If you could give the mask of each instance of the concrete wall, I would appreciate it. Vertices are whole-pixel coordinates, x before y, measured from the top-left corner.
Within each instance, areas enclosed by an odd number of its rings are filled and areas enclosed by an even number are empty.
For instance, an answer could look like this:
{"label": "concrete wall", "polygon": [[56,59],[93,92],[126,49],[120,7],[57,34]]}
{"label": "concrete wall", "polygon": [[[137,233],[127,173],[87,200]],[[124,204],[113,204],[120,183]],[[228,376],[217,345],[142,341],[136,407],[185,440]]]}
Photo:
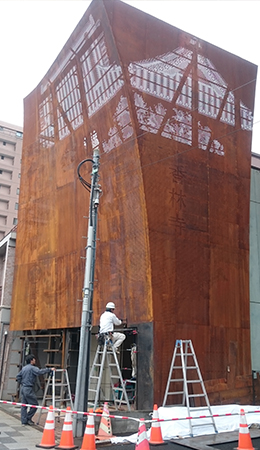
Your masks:
{"label": "concrete wall", "polygon": [[251,186],[250,209],[250,318],[251,322],[250,326],[251,334],[251,346],[252,368],[253,371],[260,371],[260,355],[259,351],[260,343],[260,268],[260,168],[257,168],[257,160],[255,166],[251,168]]}
{"label": "concrete wall", "polygon": [[16,232],[11,232],[6,236],[4,237],[0,243],[0,284],[1,288],[0,307],[0,398],[8,400],[12,399],[16,392],[16,383],[15,379],[19,369],[19,365],[21,357],[21,351],[22,343],[19,337],[23,332],[13,332],[9,330],[11,305],[12,299],[13,278],[14,272],[15,250]]}

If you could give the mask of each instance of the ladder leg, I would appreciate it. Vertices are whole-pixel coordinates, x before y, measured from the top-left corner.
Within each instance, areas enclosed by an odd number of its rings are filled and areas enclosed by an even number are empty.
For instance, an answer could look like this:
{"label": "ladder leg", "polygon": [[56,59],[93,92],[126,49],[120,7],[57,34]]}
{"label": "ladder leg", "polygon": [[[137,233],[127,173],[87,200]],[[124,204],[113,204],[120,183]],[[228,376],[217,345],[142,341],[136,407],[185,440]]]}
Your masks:
{"label": "ladder leg", "polygon": [[52,375],[52,379],[51,377],[52,381],[52,405],[55,410],[55,370]]}
{"label": "ladder leg", "polygon": [[170,386],[172,374],[175,361],[177,349],[177,346],[179,341],[176,340],[173,356],[170,369],[165,393],[162,406],[164,407],[166,404]]}
{"label": "ladder leg", "polygon": [[194,356],[195,366],[196,364],[199,379],[200,381],[201,387],[205,401],[211,417],[212,424],[216,433],[218,433],[218,432],[214,418],[212,412],[208,397],[204,384],[200,369],[198,364],[197,360],[193,347],[192,342],[190,342],[190,344],[191,350]]}
{"label": "ladder leg", "polygon": [[[183,348],[183,341],[181,341],[181,356],[183,375],[183,379],[184,393],[186,402],[186,406],[188,411],[188,415],[190,418],[190,407],[188,391],[187,382],[187,373],[186,369],[187,365],[187,350],[186,341],[185,344],[185,357],[184,359]],[[190,432],[191,436],[193,436],[191,420],[189,418],[189,424]]]}
{"label": "ladder leg", "polygon": [[75,409],[74,408],[74,405],[73,404],[71,390],[70,383],[69,381],[67,369],[65,372],[66,382],[67,384],[69,397],[71,410]]}
{"label": "ladder leg", "polygon": [[[181,355],[182,365],[182,370],[185,371],[185,376],[183,376],[184,381],[183,396],[183,400],[182,404],[184,407],[185,403],[187,407],[188,406],[188,413],[190,416],[189,411],[189,409],[190,405],[188,400],[188,405],[187,404],[188,393],[187,378],[187,362],[188,364],[187,357],[188,349],[187,345],[187,341],[181,341],[181,345],[180,350],[182,357]],[[185,342],[185,349],[183,354],[183,352],[183,342]]]}
{"label": "ladder leg", "polygon": [[97,407],[100,390],[102,379],[103,372],[105,361],[106,354],[107,350],[107,347],[105,343],[103,350],[101,365],[98,380],[97,385],[96,392],[93,409],[95,411]]}
{"label": "ladder leg", "polygon": [[[130,406],[129,401],[126,390],[124,381],[123,380],[121,372],[116,353],[114,346],[112,344],[112,354],[107,356],[109,360],[109,356],[113,357],[115,362],[111,364],[111,361],[108,361],[110,376],[111,385],[113,396],[114,402],[117,408],[117,402],[119,407],[121,406],[122,402],[126,403],[129,412],[131,410]],[[119,400],[119,402],[116,398],[115,387],[113,381],[114,376],[112,372],[112,367],[115,367],[117,371],[117,375],[120,381],[121,388],[119,390],[118,388],[119,394],[121,391],[121,396]],[[122,399],[124,398],[125,400]]]}
{"label": "ladder leg", "polygon": [[[57,407],[59,409],[66,407],[67,400],[68,402],[69,400],[71,409],[73,410],[73,404],[70,385],[67,369],[56,369],[51,376],[49,376],[46,384],[43,397],[42,406],[45,406],[47,399],[51,401],[53,408]],[[39,424],[42,412],[42,409],[40,409],[37,424]],[[61,371],[61,378],[57,382],[56,375]],[[48,391],[51,386],[51,395],[48,395]],[[58,413],[58,421],[60,418],[60,410]],[[68,392],[68,396],[64,394],[66,394],[66,389]]]}
{"label": "ladder leg", "polygon": [[[94,358],[89,377],[89,384],[88,389],[90,394],[90,392],[94,393],[94,397],[93,402],[89,395],[88,397],[88,401],[91,405],[93,403],[93,409],[97,409],[95,408],[94,408],[96,401],[95,402],[97,391],[98,391],[97,387],[100,376],[102,377],[100,359],[101,353],[103,357],[103,355],[104,347],[102,351],[101,350],[101,345],[98,345]],[[98,370],[98,375],[96,375],[95,370]]]}
{"label": "ladder leg", "polygon": [[[116,352],[112,343],[109,335],[106,336],[102,351],[99,345],[95,355],[93,364],[91,368],[89,382],[89,392],[94,392],[95,394],[94,403],[93,408],[96,409],[99,399],[104,368],[106,361],[108,367],[111,387],[113,398],[114,404],[118,410],[118,404],[125,403],[127,406],[128,410],[130,410],[130,406],[129,401],[125,387],[117,357]],[[117,389],[121,393],[121,397],[119,400],[116,396]],[[120,387],[115,387],[116,380],[120,382]],[[97,361],[102,354],[101,363]],[[98,372],[98,374],[95,374],[95,368]],[[94,385],[96,387],[91,387]]]}
{"label": "ladder leg", "polygon": [[101,348],[101,347],[102,346],[98,345],[95,355],[94,359],[93,364],[90,371],[90,378],[94,375],[94,371],[96,366],[97,366],[97,360],[98,360]]}
{"label": "ladder leg", "polygon": [[[50,383],[50,378],[49,376],[45,387],[42,403],[42,406],[45,406],[46,398]],[[42,409],[39,410],[38,419],[36,423],[39,424],[42,412]]]}
{"label": "ladder leg", "polygon": [[[206,390],[203,381],[191,340],[177,340],[176,342],[169,375],[165,394],[163,402],[163,406],[165,406],[170,395],[182,396],[182,406],[186,405],[188,416],[191,417],[191,402],[195,402],[195,398],[201,398],[205,402],[206,406],[194,407],[193,411],[198,410],[208,411],[209,415],[205,417],[205,423],[196,426],[196,421],[192,423],[193,419],[189,419],[189,423],[190,435],[193,436],[193,431],[194,427],[204,425],[213,427],[215,432],[217,433],[216,425],[212,413]],[[182,382],[182,391],[173,390],[169,392],[171,382],[172,383],[179,383]],[[194,389],[196,385],[200,385],[200,391],[198,394],[198,390]],[[182,372],[182,378],[176,376],[180,373],[180,369]],[[182,362],[178,364],[176,360],[178,357]],[[175,405],[177,403],[171,403]],[[175,378],[173,375],[174,372]]]}

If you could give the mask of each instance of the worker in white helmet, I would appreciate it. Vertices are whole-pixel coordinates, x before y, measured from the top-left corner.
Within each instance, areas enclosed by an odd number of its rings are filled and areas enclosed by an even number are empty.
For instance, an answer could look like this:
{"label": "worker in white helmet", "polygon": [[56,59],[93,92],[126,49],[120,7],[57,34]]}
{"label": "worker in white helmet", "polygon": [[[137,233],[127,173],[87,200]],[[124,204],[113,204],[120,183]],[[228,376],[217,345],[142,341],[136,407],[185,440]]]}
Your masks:
{"label": "worker in white helmet", "polygon": [[108,302],[106,305],[106,309],[104,313],[101,315],[100,320],[100,328],[99,332],[100,334],[107,333],[111,334],[111,339],[113,343],[115,349],[118,354],[119,352],[119,347],[125,339],[126,338],[125,334],[118,332],[114,332],[114,325],[120,325],[124,322],[114,314],[115,306],[116,305],[112,302]]}

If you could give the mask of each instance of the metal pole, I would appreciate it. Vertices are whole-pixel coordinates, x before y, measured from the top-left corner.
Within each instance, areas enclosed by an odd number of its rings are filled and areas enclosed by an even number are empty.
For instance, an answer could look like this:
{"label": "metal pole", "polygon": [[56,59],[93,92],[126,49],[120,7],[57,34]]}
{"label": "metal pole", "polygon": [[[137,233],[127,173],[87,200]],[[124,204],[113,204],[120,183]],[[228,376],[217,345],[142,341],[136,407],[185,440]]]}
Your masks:
{"label": "metal pole", "polygon": [[[98,183],[99,177],[98,173],[99,165],[99,143],[95,131],[91,136],[93,152],[90,198],[88,231],[86,251],[86,259],[84,280],[82,313],[81,324],[79,349],[78,368],[77,373],[74,410],[79,411],[86,411],[88,403],[88,392],[90,349],[91,332],[92,322],[92,314],[93,292],[96,245],[96,237],[97,215],[101,190]],[[84,435],[84,427],[83,416],[77,414],[74,423],[74,434],[77,438]]]}
{"label": "metal pole", "polygon": [[55,410],[55,371],[53,371],[52,374],[52,381],[51,379],[52,385],[52,405]]}

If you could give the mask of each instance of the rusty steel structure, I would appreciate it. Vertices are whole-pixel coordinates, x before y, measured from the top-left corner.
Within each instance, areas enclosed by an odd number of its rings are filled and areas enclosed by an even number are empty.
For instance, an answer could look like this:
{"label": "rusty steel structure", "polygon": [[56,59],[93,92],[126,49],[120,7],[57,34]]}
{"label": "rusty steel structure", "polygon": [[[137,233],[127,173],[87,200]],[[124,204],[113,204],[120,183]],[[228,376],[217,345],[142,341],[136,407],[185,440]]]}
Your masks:
{"label": "rusty steel structure", "polygon": [[103,194],[100,201],[94,299],[94,321],[96,325],[107,301],[114,301],[117,305],[117,315],[128,319],[128,324],[138,328],[138,384],[140,404],[143,409],[162,402],[175,341],[179,339],[192,339],[211,403],[251,400],[250,324],[249,319],[249,219],[250,165],[256,70],[253,64],[163,22],[117,0],[94,0],[44,78],[25,100],[24,140],[11,326],[14,330],[31,330],[79,327],[81,314],[81,293],[83,284],[85,247],[81,237],[87,234],[84,216],[88,210],[88,193],[83,191],[77,178],[76,170],[80,161],[91,156],[90,134],[96,131],[100,146],[100,174]]}

